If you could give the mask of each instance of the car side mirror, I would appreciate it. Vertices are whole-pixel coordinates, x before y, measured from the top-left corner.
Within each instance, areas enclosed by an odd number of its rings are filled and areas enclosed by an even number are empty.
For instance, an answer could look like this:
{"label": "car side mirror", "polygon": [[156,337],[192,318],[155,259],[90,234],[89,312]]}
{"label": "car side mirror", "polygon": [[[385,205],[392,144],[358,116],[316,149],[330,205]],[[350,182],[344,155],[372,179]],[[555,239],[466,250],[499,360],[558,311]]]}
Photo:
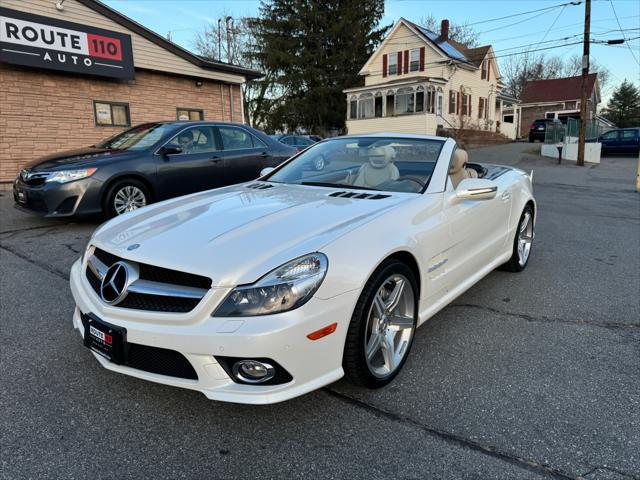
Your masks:
{"label": "car side mirror", "polygon": [[179,154],[182,153],[182,148],[178,146],[172,145],[165,145],[160,149],[160,153],[164,156],[169,155]]}
{"label": "car side mirror", "polygon": [[495,198],[497,191],[497,185],[493,180],[474,178],[468,178],[461,181],[455,190],[455,198],[459,200],[487,200]]}
{"label": "car side mirror", "polygon": [[274,170],[274,167],[264,167],[260,172],[260,177],[266,176]]}

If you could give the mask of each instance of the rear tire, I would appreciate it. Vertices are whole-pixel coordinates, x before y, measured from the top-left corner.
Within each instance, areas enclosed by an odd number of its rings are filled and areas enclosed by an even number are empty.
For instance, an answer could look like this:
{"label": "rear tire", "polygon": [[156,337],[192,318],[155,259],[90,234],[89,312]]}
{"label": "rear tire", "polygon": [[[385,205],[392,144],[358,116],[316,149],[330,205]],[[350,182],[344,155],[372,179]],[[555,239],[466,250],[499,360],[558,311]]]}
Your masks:
{"label": "rear tire", "polygon": [[347,334],[343,359],[343,368],[348,379],[354,384],[371,388],[380,388],[392,381],[401,370],[408,356],[417,326],[418,308],[418,291],[417,282],[411,269],[405,264],[395,259],[389,259],[382,263],[367,282],[356,305]]}
{"label": "rear tire", "polygon": [[500,269],[513,272],[520,272],[525,269],[529,261],[534,237],[534,215],[531,205],[527,205],[522,212],[515,235],[513,243],[512,255],[508,262],[504,264]]}
{"label": "rear tire", "polygon": [[103,211],[106,218],[111,218],[138,209],[151,203],[151,195],[149,190],[143,182],[133,178],[126,178],[117,181],[110,187],[105,196],[103,206]]}

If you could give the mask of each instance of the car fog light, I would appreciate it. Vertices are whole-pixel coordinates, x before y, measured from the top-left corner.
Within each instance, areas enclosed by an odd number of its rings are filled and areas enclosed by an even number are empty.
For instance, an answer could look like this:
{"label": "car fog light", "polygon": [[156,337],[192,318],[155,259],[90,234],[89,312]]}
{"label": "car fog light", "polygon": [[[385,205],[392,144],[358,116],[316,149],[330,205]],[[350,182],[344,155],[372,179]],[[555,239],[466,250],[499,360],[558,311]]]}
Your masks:
{"label": "car fog light", "polygon": [[243,382],[252,383],[263,383],[273,378],[275,374],[275,368],[270,364],[253,360],[242,360],[235,363],[232,370],[235,377]]}

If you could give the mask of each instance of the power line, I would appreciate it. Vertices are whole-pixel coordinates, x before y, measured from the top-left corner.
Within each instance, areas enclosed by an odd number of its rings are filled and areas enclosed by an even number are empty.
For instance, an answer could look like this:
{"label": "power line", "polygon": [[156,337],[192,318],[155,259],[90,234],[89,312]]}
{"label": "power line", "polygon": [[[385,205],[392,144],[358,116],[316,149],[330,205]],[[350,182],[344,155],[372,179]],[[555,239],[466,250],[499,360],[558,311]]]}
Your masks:
{"label": "power line", "polygon": [[487,23],[506,19],[538,12],[544,12],[558,8],[563,7],[570,5],[576,6],[581,4],[582,0],[577,1],[569,2],[540,9],[524,12],[522,12],[492,19],[487,19],[482,21],[466,24],[470,26]]}
{"label": "power line", "polygon": [[[615,17],[619,27],[621,27],[620,28],[622,32],[622,26],[621,25],[618,17],[612,0],[610,0],[610,3]],[[627,46],[634,59],[639,66],[640,64],[640,63],[637,58],[630,45],[627,42]],[[622,35],[626,42],[626,40],[627,40],[625,35],[623,31]]]}

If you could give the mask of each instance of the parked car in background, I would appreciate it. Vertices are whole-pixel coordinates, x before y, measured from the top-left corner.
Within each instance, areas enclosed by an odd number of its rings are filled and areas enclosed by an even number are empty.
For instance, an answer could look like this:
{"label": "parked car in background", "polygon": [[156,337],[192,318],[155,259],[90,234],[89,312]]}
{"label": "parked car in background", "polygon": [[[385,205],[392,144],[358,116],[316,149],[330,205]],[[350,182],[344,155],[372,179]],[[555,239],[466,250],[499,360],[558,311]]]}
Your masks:
{"label": "parked car in background", "polygon": [[284,144],[295,148],[299,151],[303,150],[308,147],[321,140],[321,138],[317,136],[305,135],[295,135],[287,134],[285,135],[272,135],[271,138]]}
{"label": "parked car in background", "polygon": [[601,155],[612,154],[625,154],[638,155],[640,151],[640,127],[638,128],[628,128],[611,130],[598,137],[598,141],[602,144],[601,149]]}
{"label": "parked car in background", "polygon": [[296,150],[272,139],[263,133],[245,125],[199,121],[201,122],[156,122],[139,125],[102,142],[86,148],[58,153],[33,161],[24,168],[15,180],[13,188],[14,200],[19,207],[48,217],[56,217],[102,213],[110,217],[131,211],[153,202],[200,191],[237,183],[257,178],[263,168],[276,166],[294,154]]}
{"label": "parked car in background", "polygon": [[554,123],[555,119],[537,119],[530,125],[529,136],[529,142],[534,142],[537,140],[544,143],[547,125]]}

